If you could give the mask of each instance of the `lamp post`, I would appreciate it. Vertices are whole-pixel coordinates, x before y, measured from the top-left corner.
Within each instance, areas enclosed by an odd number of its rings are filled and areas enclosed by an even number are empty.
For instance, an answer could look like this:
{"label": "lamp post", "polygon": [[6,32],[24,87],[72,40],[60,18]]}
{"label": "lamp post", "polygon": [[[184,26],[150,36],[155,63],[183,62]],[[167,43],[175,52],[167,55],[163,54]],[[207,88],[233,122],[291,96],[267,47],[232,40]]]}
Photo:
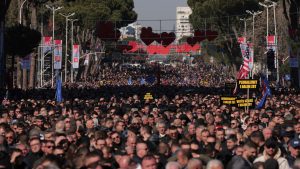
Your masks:
{"label": "lamp post", "polygon": [[[75,20],[76,21],[78,21],[78,19],[69,19],[69,20],[71,23],[71,45],[74,45],[73,28]],[[74,75],[73,70],[74,72],[73,67],[73,65],[71,65],[70,69],[71,69],[71,83],[73,83],[74,79],[73,81],[74,77],[73,78]],[[71,64],[73,63],[73,59],[71,62]]]}
{"label": "lamp post", "polygon": [[244,35],[246,38],[247,34],[247,20],[251,20],[246,18],[241,18],[240,20],[244,22]]}
{"label": "lamp post", "polygon": [[259,2],[259,5],[264,6],[262,7],[266,8],[267,14],[267,37],[269,34],[269,21],[268,20],[269,16],[269,12],[268,12],[270,7],[275,6],[273,4],[271,5],[267,5],[263,3]]}
{"label": "lamp post", "polygon": [[[251,15],[252,15],[252,21],[253,27],[252,38],[253,48],[253,52],[254,54],[255,40],[255,17],[263,12],[261,11],[257,11],[257,12],[246,10],[247,13]],[[252,76],[252,72],[251,70],[251,74]],[[254,57],[253,60],[254,62]]]}
{"label": "lamp post", "polygon": [[64,79],[65,83],[67,80],[67,69],[68,53],[68,21],[69,17],[76,15],[74,14],[76,13],[72,13],[64,14],[60,13],[61,16],[65,17],[66,21],[66,25],[65,30],[66,28],[65,43],[65,71],[64,69],[65,73],[64,71],[65,75]]}
{"label": "lamp post", "polygon": [[[52,33],[52,41],[53,49],[55,45],[54,42],[55,36],[54,38],[55,34],[55,12],[58,10],[62,9],[64,7],[57,7],[46,5],[46,7],[52,11],[52,21],[53,19],[52,23],[53,22],[52,26],[53,24],[52,30],[53,28]],[[52,69],[52,87],[54,87],[54,52],[52,52],[52,67],[51,65]],[[57,74],[58,76],[58,71]]]}
{"label": "lamp post", "polygon": [[27,1],[28,0],[24,0],[21,5],[19,11],[19,24],[22,24],[22,10],[24,5]]}
{"label": "lamp post", "polygon": [[[276,43],[278,44],[277,39],[277,28],[276,13],[276,9],[277,3],[270,0],[264,0],[267,2],[272,3],[271,7],[272,6],[273,6],[274,20],[274,27]],[[278,50],[278,46],[277,44],[275,55],[276,53],[276,63],[275,65],[277,70],[276,71],[276,76],[277,78],[276,81],[278,85],[280,81],[279,72],[279,65]]]}

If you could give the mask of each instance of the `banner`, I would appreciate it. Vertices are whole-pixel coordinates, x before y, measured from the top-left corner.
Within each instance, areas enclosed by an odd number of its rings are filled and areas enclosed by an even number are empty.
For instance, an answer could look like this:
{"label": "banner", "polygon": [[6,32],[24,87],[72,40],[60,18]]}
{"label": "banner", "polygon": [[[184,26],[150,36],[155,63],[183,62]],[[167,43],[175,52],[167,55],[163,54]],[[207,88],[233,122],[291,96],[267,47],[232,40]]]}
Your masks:
{"label": "banner", "polygon": [[30,66],[31,54],[28,54],[28,55],[21,59],[21,65],[22,69],[26,69],[29,70],[30,68]]}
{"label": "banner", "polygon": [[51,52],[52,42],[52,37],[43,37],[42,42],[42,52],[44,55],[49,52]]}
{"label": "banner", "polygon": [[62,65],[62,40],[55,40],[54,42],[55,46],[54,51],[54,69],[61,69]]}
{"label": "banner", "polygon": [[79,61],[80,57],[79,54],[80,56],[79,50],[80,46],[78,45],[73,45],[72,56],[72,65],[74,69],[80,68],[79,67]]}
{"label": "banner", "polygon": [[241,44],[246,43],[246,37],[238,37],[238,43]]}
{"label": "banner", "polygon": [[259,85],[259,81],[255,79],[254,80],[246,79],[241,79],[243,80],[238,80],[238,88],[241,89],[258,89]]}
{"label": "banner", "polygon": [[144,100],[153,100],[153,97],[151,93],[146,93],[144,97]]}
{"label": "banner", "polygon": [[255,99],[254,98],[250,98],[248,99],[237,99],[236,102],[237,107],[253,107],[251,108],[255,107]]}
{"label": "banner", "polygon": [[221,105],[235,105],[236,103],[236,101],[237,97],[227,96],[222,96],[221,95],[220,100]]}

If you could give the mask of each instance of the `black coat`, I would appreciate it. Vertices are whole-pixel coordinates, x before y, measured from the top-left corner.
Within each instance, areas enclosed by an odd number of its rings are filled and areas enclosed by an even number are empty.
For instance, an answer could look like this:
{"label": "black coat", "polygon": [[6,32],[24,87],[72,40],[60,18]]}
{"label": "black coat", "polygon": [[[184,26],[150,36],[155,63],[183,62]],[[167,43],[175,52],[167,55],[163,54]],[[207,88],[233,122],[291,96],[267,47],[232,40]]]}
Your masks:
{"label": "black coat", "polygon": [[252,164],[241,156],[234,156],[228,164],[226,168],[229,169],[252,169]]}

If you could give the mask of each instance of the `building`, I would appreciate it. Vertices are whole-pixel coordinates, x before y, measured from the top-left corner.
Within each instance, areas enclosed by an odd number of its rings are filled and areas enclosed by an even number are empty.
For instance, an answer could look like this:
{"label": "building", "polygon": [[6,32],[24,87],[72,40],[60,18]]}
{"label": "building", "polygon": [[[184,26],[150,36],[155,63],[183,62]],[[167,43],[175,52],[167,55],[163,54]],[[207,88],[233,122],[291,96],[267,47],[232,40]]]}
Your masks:
{"label": "building", "polygon": [[178,40],[185,36],[192,36],[193,33],[191,23],[190,25],[189,19],[189,15],[192,14],[192,11],[190,7],[177,7],[176,10],[176,39]]}
{"label": "building", "polygon": [[125,27],[123,27],[120,29],[121,33],[121,39],[127,38],[129,37],[133,37],[137,39],[140,39],[141,29],[142,29],[142,25],[138,24],[140,23],[135,22],[133,23],[132,23]]}

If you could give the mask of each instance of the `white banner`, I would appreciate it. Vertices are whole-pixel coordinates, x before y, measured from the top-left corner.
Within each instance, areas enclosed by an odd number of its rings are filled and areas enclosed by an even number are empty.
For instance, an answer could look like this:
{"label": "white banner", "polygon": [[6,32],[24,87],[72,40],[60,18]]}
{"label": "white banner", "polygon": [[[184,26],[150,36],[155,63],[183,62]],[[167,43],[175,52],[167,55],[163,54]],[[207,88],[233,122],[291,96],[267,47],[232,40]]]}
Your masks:
{"label": "white banner", "polygon": [[55,43],[54,54],[54,69],[61,69],[62,65],[62,40],[55,40],[54,43]]}
{"label": "white banner", "polygon": [[79,67],[79,63],[80,55],[79,51],[80,47],[79,45],[73,45],[72,56],[72,65],[74,69],[80,68]]}

